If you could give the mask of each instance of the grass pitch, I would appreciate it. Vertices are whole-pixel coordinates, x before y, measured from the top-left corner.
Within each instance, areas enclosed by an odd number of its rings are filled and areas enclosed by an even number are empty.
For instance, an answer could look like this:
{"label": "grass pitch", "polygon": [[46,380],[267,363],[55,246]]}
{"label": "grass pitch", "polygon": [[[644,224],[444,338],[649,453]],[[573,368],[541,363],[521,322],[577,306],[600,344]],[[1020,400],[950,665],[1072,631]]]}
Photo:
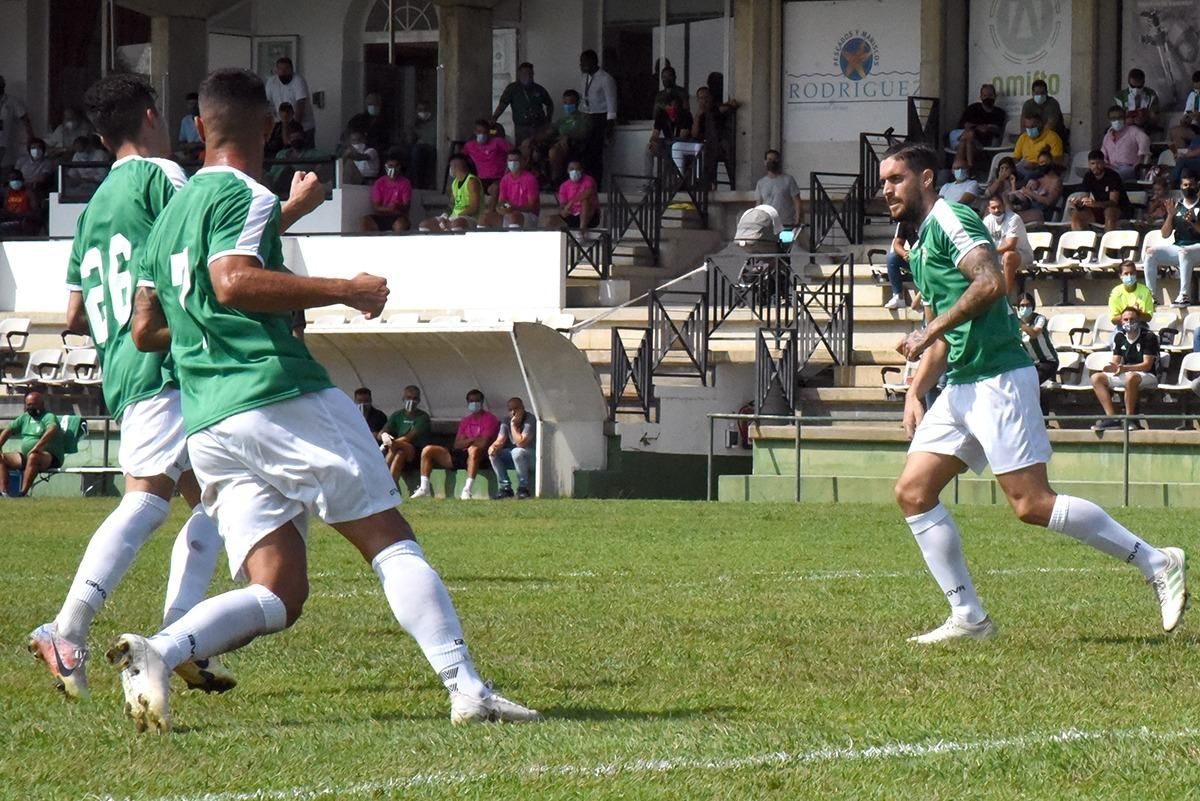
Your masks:
{"label": "grass pitch", "polygon": [[[1020,525],[1003,508],[956,509],[979,589],[1002,631],[991,644],[928,650],[909,645],[906,636],[942,622],[947,608],[894,507],[563,501],[506,503],[412,502],[404,507],[430,559],[452,591],[480,670],[508,696],[541,709],[549,720],[533,726],[450,728],[445,694],[413,643],[396,627],[370,568],[328,528],[315,525],[310,543],[311,596],[303,619],[290,631],[253,643],[228,659],[242,684],[224,697],[176,693],[174,734],[136,736],[121,712],[119,681],[99,655],[91,662],[92,701],[70,704],[50,690],[48,674],[23,651],[27,632],[56,613],[88,537],[113,500],[37,500],[0,502],[4,548],[0,563],[0,799],[174,799],[185,800],[458,798],[503,799],[645,798],[1063,799],[1193,798],[1200,790],[1200,710],[1196,613],[1171,637],[1163,636],[1151,594],[1134,570],[1059,536]],[[186,512],[177,500],[171,519],[149,544],[94,628],[92,647],[97,656],[120,630],[152,631],[158,622],[170,543]],[[1197,512],[1129,510],[1118,515],[1154,543],[1181,545],[1200,559]],[[222,564],[216,589],[230,586]]]}

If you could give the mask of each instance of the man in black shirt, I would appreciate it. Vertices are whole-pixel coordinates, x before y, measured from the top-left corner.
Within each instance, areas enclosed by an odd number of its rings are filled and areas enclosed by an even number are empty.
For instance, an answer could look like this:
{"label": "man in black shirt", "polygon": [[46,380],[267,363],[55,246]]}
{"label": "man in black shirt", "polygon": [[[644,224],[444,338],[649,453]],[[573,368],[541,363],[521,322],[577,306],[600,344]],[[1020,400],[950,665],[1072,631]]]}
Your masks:
{"label": "man in black shirt", "polygon": [[969,164],[973,165],[977,163],[982,148],[1000,143],[1004,133],[1007,120],[1007,113],[996,104],[996,90],[993,84],[982,84],[980,91],[980,101],[969,105],[961,117],[959,129],[950,133],[950,145],[957,148],[957,155]]}
{"label": "man in black shirt", "polygon": [[354,391],[354,402],[362,412],[371,433],[378,443],[380,439],[380,433],[387,423],[388,417],[384,412],[374,407],[372,401],[372,394],[370,388],[360,387]]}
{"label": "man in black shirt", "polygon": [[1089,171],[1083,176],[1082,189],[1087,195],[1073,201],[1071,212],[1072,230],[1085,230],[1089,225],[1102,219],[1106,231],[1115,230],[1121,217],[1130,215],[1130,203],[1123,187],[1123,183],[1117,172],[1107,167],[1103,153],[1098,150],[1092,150],[1088,156]]}
{"label": "man in black shirt", "polygon": [[[1158,337],[1140,318],[1140,311],[1131,306],[1122,313],[1120,326],[1114,338],[1112,361],[1103,370],[1092,375],[1093,388],[1106,416],[1093,426],[1093,430],[1099,431],[1121,427],[1121,421],[1116,419],[1111,390],[1124,390],[1126,414],[1130,416],[1136,414],[1140,393],[1151,391],[1157,387],[1156,369],[1160,350]],[[1129,421],[1129,428],[1137,427],[1133,421]]]}

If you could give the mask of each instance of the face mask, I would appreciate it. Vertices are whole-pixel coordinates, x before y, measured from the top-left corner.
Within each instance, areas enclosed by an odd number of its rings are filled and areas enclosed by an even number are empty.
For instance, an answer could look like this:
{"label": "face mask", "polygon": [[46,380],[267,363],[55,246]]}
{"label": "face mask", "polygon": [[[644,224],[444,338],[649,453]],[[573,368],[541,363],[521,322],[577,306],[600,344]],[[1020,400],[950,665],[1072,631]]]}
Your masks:
{"label": "face mask", "polygon": [[385,167],[385,173],[388,178],[395,178],[398,171],[396,167]]}
{"label": "face mask", "polygon": [[427,121],[431,119],[432,113],[428,111],[421,111],[416,114],[417,119],[421,121]]}
{"label": "face mask", "polygon": [[570,180],[577,182],[581,180],[582,176],[581,171],[577,170],[570,170],[568,173]]}
{"label": "face mask", "polygon": [[404,399],[403,403],[403,407],[406,412],[410,412],[414,410],[417,405],[417,401],[414,399]]}
{"label": "face mask", "polygon": [[10,188],[14,191],[20,191],[23,187],[23,181],[19,180],[10,180],[9,183]]}
{"label": "face mask", "polygon": [[1027,127],[1025,130],[1026,133],[1030,138],[1035,139],[1040,135],[1040,129],[1036,127]]}
{"label": "face mask", "polygon": [[372,403],[357,403],[356,405],[359,409],[364,415],[372,408]]}
{"label": "face mask", "polygon": [[967,170],[964,168],[955,168],[953,171],[954,176],[956,181],[964,181],[967,177]]}
{"label": "face mask", "polygon": [[1140,334],[1143,325],[1139,322],[1131,322],[1124,325],[1125,333],[1131,338],[1137,338]]}
{"label": "face mask", "polygon": [[1142,89],[1142,87],[1136,87],[1130,86],[1130,94],[1135,97],[1140,96]]}
{"label": "face mask", "polygon": [[1033,312],[1033,308],[1026,306],[1021,306],[1018,310],[1019,317],[1024,320],[1032,316]]}
{"label": "face mask", "polygon": [[766,161],[766,168],[768,172],[779,173],[781,166],[781,162],[777,160],[771,159]]}
{"label": "face mask", "polygon": [[577,104],[563,104],[563,110],[566,115],[574,114],[577,108]]}
{"label": "face mask", "polygon": [[1039,105],[1046,103],[1047,96],[1044,94],[1034,94],[1033,97],[1034,102]]}
{"label": "face mask", "polygon": [[1193,187],[1181,189],[1181,193],[1185,199],[1190,201],[1195,200],[1200,193],[1200,189]]}
{"label": "face mask", "polygon": [[1121,278],[1123,285],[1128,288],[1131,288],[1136,285],[1137,279],[1135,275],[1123,275]]}
{"label": "face mask", "polygon": [[982,101],[983,106],[990,109],[990,108],[994,107],[995,103],[995,98],[984,98]]}
{"label": "face mask", "polygon": [[290,84],[293,78],[293,75],[289,75],[286,77],[280,77],[280,82],[285,85]]}
{"label": "face mask", "polygon": [[1003,211],[998,213],[989,213],[988,218],[996,223],[1000,221],[1003,216]]}
{"label": "face mask", "polygon": [[44,410],[39,409],[31,407],[27,407],[25,412],[35,419],[40,419],[44,414]]}
{"label": "face mask", "polygon": [[40,160],[45,152],[40,148],[32,148],[30,151],[31,158],[35,160]]}
{"label": "face mask", "polygon": [[1119,119],[1110,121],[1110,127],[1114,132],[1118,132],[1122,130],[1124,126],[1124,121]]}
{"label": "face mask", "polygon": [[520,168],[520,161],[508,161],[507,166],[508,170],[512,173],[516,173]]}
{"label": "face mask", "polygon": [[476,134],[475,139],[477,143],[482,144],[486,143],[488,140],[488,134]]}
{"label": "face mask", "polygon": [[478,413],[482,410],[483,406],[482,402],[474,401],[467,404],[468,411],[472,414]]}
{"label": "face mask", "polygon": [[369,115],[374,116],[379,113],[379,109],[377,105],[370,104],[372,105],[367,105],[366,110]]}
{"label": "face mask", "polygon": [[367,148],[365,143],[352,143],[351,148],[356,152],[360,153],[364,153]]}

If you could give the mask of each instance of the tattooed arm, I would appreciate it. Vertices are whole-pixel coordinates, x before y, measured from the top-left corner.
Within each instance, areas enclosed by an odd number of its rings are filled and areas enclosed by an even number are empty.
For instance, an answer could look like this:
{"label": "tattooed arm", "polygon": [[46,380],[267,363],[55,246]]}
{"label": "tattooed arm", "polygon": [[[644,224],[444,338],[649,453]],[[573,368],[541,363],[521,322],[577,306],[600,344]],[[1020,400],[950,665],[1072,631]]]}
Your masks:
{"label": "tattooed arm", "polygon": [[974,246],[959,262],[959,270],[970,280],[970,284],[955,304],[929,322],[925,328],[912,332],[903,343],[901,351],[908,359],[915,359],[934,341],[941,338],[947,331],[981,315],[997,300],[1006,296],[1006,282],[993,250],[985,245]]}

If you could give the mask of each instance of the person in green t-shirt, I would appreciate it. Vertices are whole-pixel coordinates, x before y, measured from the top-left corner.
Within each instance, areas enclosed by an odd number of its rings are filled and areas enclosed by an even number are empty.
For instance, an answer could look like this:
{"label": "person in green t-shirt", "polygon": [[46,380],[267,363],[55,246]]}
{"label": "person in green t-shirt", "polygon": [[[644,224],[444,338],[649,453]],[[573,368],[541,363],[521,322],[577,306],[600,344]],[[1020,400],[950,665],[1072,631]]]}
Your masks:
{"label": "person in green t-shirt", "polygon": [[591,135],[592,117],[579,109],[580,96],[576,90],[570,89],[564,92],[562,96],[563,117],[559,119],[550,131],[548,144],[549,148],[548,158],[551,166],[551,179],[557,185],[564,179],[566,166],[569,161],[582,158]]}
{"label": "person in green t-shirt", "polygon": [[[905,400],[903,426],[913,441],[894,492],[930,571],[950,604],[951,614],[943,625],[910,639],[918,644],[990,639],[998,630],[982,605],[964,561],[958,527],[939,499],[944,488],[968,467],[979,473],[989,465],[1015,513],[1022,521],[1061,532],[1136,567],[1153,587],[1165,631],[1175,630],[1186,607],[1185,556],[1181,548],[1155,548],[1120,525],[1093,502],[1053,492],[1045,468],[1052,454],[1040,409],[1037,373],[1022,347],[994,244],[976,214],[969,208],[938,198],[934,186],[942,155],[926,145],[904,142],[889,149],[879,167],[884,196],[893,218],[919,227],[917,243],[910,249],[910,268],[926,305],[926,325],[903,338],[896,349],[908,359],[920,362]],[[927,410],[921,400],[946,370],[947,388]]]}
{"label": "person in green t-shirt", "polygon": [[421,451],[426,444],[431,424],[430,416],[424,411],[418,408],[421,397],[419,388],[413,384],[404,388],[402,399],[402,409],[392,414],[388,419],[381,433],[381,441],[389,469],[394,480],[399,481],[401,475],[407,467],[418,463]]}
{"label": "person in green t-shirt", "polygon": [[62,467],[64,449],[62,433],[56,415],[47,411],[41,394],[35,391],[27,394],[24,400],[24,413],[11,422],[0,434],[0,449],[14,434],[21,440],[17,452],[0,453],[0,495],[8,495],[9,470],[17,470],[23,473],[19,496],[26,496],[38,473]]}
{"label": "person in green t-shirt", "polygon": [[176,664],[225,652],[294,624],[308,595],[306,540],[308,516],[319,516],[352,543],[376,572],[397,622],[414,638],[449,693],[452,723],[535,720],[539,714],[495,694],[478,675],[445,585],[424,558],[409,525],[397,510],[400,495],[361,413],[291,331],[291,311],[344,303],[374,319],[381,313],[389,295],[385,279],[361,273],[348,280],[297,276],[283,266],[280,202],[263,184],[261,146],[273,123],[262,79],[245,69],[217,69],[199,88],[200,110],[197,127],[206,144],[204,167],[171,199],[153,227],[140,265],[133,324],[134,344],[148,351],[169,347],[179,381],[189,453],[206,502],[224,540],[232,575],[249,585],[208,599],[150,637],[123,633],[107,654],[120,671],[127,709],[138,729],[170,730],[169,676]]}

